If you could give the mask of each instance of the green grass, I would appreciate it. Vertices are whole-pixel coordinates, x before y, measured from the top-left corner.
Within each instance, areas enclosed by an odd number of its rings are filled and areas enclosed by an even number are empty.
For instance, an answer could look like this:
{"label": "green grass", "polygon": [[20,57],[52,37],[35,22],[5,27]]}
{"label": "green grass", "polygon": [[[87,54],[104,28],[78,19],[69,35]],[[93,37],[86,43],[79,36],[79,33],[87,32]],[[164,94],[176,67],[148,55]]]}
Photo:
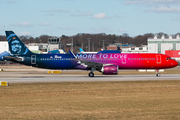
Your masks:
{"label": "green grass", "polygon": [[133,119],[137,120],[146,119],[152,120],[153,119],[169,119],[176,120],[180,119],[180,81],[139,81],[137,82],[80,82],[58,83],[35,83],[31,84],[27,83],[21,84],[12,84],[8,87],[0,87],[0,119],[5,119],[9,120],[16,119],[20,120],[29,119],[37,120],[41,119],[46,120],[53,119],[57,120],[61,119],[70,120],[68,119],[79,120],[89,120],[108,119],[112,120],[127,119],[131,120]]}

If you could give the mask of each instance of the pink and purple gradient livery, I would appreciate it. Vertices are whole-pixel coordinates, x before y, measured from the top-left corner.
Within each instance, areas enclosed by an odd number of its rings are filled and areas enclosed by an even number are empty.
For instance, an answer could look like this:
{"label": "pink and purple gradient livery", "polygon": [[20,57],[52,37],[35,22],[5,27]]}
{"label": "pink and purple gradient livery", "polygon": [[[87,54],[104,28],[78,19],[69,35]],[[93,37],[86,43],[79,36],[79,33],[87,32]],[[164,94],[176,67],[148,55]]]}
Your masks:
{"label": "pink and purple gradient livery", "polygon": [[122,53],[118,54],[77,54],[76,56],[78,59],[83,60],[95,62],[106,64],[111,64],[120,66],[119,67],[119,69],[162,69],[169,68],[177,66],[178,63],[174,60],[169,57],[169,56],[162,54],[144,53]]}
{"label": "pink and purple gradient livery", "polygon": [[117,74],[119,68],[120,69],[157,69],[155,70],[170,68],[177,66],[179,64],[174,60],[172,59],[168,56],[163,54],[149,53],[111,53],[103,54],[99,53],[101,54],[76,54],[76,57],[80,60],[86,61],[90,61],[96,63],[102,63],[104,66],[99,71],[103,72],[103,74]]}

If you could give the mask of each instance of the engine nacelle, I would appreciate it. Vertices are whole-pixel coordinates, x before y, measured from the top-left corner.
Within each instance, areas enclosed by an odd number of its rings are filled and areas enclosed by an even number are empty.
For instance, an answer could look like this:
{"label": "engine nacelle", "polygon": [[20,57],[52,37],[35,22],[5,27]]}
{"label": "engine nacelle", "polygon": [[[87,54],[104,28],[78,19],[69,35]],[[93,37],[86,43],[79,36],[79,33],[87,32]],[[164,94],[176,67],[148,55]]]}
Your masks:
{"label": "engine nacelle", "polygon": [[110,65],[108,66],[103,66],[101,70],[102,73],[108,75],[114,75],[118,74],[118,66],[116,65]]}

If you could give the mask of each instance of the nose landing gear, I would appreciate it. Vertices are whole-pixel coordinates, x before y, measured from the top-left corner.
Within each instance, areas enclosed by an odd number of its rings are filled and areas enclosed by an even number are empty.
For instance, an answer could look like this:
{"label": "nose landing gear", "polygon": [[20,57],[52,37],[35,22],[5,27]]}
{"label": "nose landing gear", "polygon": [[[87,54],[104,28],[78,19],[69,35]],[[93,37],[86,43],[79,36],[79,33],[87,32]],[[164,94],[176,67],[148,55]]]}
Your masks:
{"label": "nose landing gear", "polygon": [[156,76],[159,77],[160,77],[159,69],[157,69],[156,72]]}

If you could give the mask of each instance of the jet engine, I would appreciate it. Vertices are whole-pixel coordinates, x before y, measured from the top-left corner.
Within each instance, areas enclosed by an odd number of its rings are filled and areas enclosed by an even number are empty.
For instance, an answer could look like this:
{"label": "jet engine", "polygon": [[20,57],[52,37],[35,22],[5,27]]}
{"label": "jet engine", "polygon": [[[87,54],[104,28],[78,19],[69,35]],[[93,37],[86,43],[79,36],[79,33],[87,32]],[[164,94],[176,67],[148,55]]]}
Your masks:
{"label": "jet engine", "polygon": [[110,65],[108,66],[103,66],[101,70],[102,73],[106,75],[117,75],[118,73],[118,66],[116,65]]}

